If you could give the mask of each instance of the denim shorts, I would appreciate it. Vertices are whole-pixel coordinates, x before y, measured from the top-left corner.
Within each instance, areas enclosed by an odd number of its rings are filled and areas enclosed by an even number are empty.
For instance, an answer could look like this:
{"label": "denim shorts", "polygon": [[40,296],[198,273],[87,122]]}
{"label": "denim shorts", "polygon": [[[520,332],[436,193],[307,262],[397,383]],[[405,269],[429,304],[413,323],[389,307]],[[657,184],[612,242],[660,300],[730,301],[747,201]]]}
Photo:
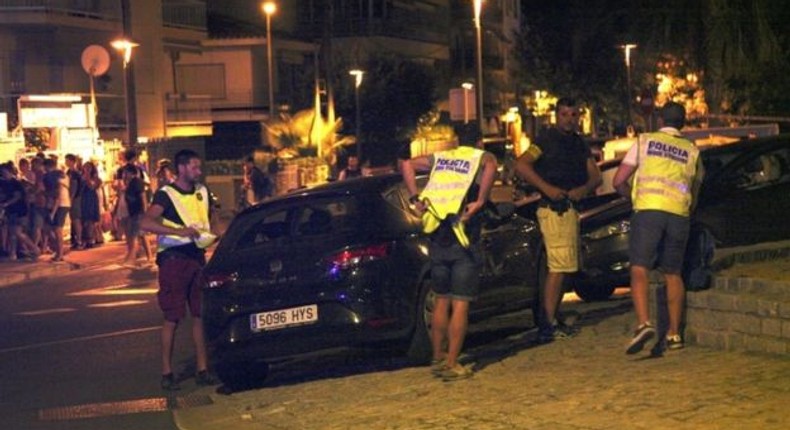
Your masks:
{"label": "denim shorts", "polygon": [[689,218],[662,211],[652,210],[634,212],[631,219],[629,239],[629,256],[631,265],[645,267],[649,269],[656,267],[665,273],[674,274],[680,274],[683,266],[685,249],[689,234],[690,226]]}
{"label": "denim shorts", "polygon": [[429,248],[429,253],[431,260],[431,275],[432,289],[437,296],[460,300],[472,301],[477,298],[479,287],[479,280],[482,257],[479,247],[473,244],[470,248],[464,248],[456,241],[448,246],[442,246],[432,241]]}

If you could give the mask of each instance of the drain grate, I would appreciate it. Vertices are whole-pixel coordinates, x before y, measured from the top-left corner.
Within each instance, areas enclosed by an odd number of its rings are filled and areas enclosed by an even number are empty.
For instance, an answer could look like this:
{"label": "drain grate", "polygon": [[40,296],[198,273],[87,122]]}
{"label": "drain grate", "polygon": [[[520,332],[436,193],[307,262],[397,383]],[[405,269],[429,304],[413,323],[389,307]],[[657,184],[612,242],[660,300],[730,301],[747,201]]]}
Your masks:
{"label": "drain grate", "polygon": [[115,402],[97,403],[53,408],[40,410],[39,415],[39,420],[55,421],[80,419],[114,415],[119,415],[149,412],[159,412],[168,410],[167,399],[163,397]]}
{"label": "drain grate", "polygon": [[190,394],[182,397],[169,398],[161,397],[124,401],[87,404],[52,408],[39,410],[38,419],[44,421],[64,421],[116,415],[156,412],[162,412],[176,408],[181,409],[211,405],[213,402],[209,395]]}
{"label": "drain grate", "polygon": [[174,408],[182,409],[195,407],[206,406],[213,404],[211,397],[207,395],[195,394],[192,394],[176,398]]}

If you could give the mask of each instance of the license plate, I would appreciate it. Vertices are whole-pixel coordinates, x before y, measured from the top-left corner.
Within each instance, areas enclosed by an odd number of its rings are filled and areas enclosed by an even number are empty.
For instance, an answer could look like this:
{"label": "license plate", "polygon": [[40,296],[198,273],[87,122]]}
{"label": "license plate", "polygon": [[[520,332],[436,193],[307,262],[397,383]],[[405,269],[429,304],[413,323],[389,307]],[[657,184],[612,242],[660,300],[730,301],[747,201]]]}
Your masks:
{"label": "license plate", "polygon": [[287,327],[314,323],[318,321],[318,309],[316,304],[261,313],[251,315],[251,330],[256,331],[273,330]]}

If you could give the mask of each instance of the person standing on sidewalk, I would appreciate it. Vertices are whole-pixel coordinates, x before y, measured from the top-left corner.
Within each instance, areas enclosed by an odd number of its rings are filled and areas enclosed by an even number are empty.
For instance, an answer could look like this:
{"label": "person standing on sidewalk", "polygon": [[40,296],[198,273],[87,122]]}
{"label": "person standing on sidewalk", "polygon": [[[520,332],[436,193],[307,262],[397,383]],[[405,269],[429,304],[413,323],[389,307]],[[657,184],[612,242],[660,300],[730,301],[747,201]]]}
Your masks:
{"label": "person standing on sidewalk", "polygon": [[356,178],[362,176],[362,171],[360,166],[360,162],[359,158],[355,155],[349,155],[347,159],[347,164],[345,168],[340,171],[338,178],[339,182],[346,179]]}
{"label": "person standing on sidewalk", "polygon": [[[634,212],[631,219],[629,241],[631,293],[637,320],[637,327],[626,351],[627,354],[634,354],[642,350],[646,342],[656,335],[655,327],[650,323],[648,305],[648,273],[656,264],[663,273],[666,282],[669,325],[665,341],[666,348],[671,350],[684,348],[679,329],[683,308],[685,289],[681,274],[690,227],[690,214],[704,174],[698,147],[682,136],[679,130],[685,123],[685,110],[682,105],[669,101],[660,111],[659,122],[662,127],[655,133],[640,134],[638,141],[630,148],[614,176],[613,185],[620,194],[631,197]],[[633,176],[633,187],[628,180]]]}
{"label": "person standing on sidewalk", "polygon": [[44,167],[46,172],[43,178],[43,182],[47,196],[48,226],[48,234],[50,234],[54,244],[53,248],[54,254],[51,261],[56,262],[62,261],[65,251],[63,232],[66,218],[70,210],[71,204],[68,179],[64,172],[57,168],[57,162],[55,158],[48,158],[44,160]]}
{"label": "person standing on sidewalk", "polygon": [[[430,237],[429,252],[431,263],[431,285],[437,297],[431,323],[431,340],[433,352],[432,372],[448,381],[472,377],[472,370],[457,362],[467,331],[469,304],[477,297],[481,257],[479,247],[481,221],[479,215],[486,202],[496,174],[497,162],[493,154],[468,146],[460,146],[453,149],[405,161],[401,165],[403,179],[411,195],[410,202],[423,217],[423,230]],[[418,194],[415,175],[417,170],[424,171],[431,170],[430,178],[424,190]],[[443,349],[447,341],[447,351]]]}
{"label": "person standing on sidewalk", "polygon": [[141,170],[133,165],[125,165],[122,169],[122,177],[124,184],[124,198],[128,212],[128,216],[124,225],[125,229],[124,235],[126,239],[127,251],[126,255],[123,261],[123,265],[134,265],[137,259],[138,245],[141,246],[145,254],[147,262],[152,261],[152,254],[149,242],[145,234],[140,228],[140,222],[146,208],[147,203],[144,196],[145,189],[145,185],[141,177]]}
{"label": "person standing on sidewalk", "polygon": [[192,318],[192,336],[196,353],[197,366],[196,383],[201,386],[216,384],[215,380],[208,371],[208,361],[201,315],[201,296],[202,268],[205,264],[205,249],[217,238],[210,233],[210,202],[208,189],[198,182],[201,175],[201,161],[197,153],[191,150],[181,150],[174,157],[177,174],[176,180],[156,191],[151,204],[140,223],[143,230],[157,234],[157,264],[159,268],[159,281],[158,302],[164,316],[161,342],[162,350],[162,366],[161,387],[168,391],[181,389],[172,371],[172,356],[176,330],[188,307]]}
{"label": "person standing on sidewalk", "polygon": [[80,250],[84,249],[82,211],[82,191],[83,186],[80,160],[73,154],[66,154],[65,159],[65,163],[67,168],[66,174],[69,184],[69,190],[71,205],[69,215],[71,226],[71,250]]}
{"label": "person standing on sidewalk", "polygon": [[579,215],[576,208],[577,202],[592,192],[601,182],[601,174],[588,145],[578,133],[579,111],[575,101],[569,98],[559,98],[555,109],[557,125],[540,135],[516,162],[516,173],[531,185],[537,188],[541,195],[537,211],[537,217],[545,246],[548,271],[541,293],[542,304],[541,315],[537,316],[538,330],[538,343],[548,343],[557,338],[572,337],[576,332],[573,328],[557,322],[565,274],[578,271],[579,259]]}
{"label": "person standing on sidewalk", "polygon": [[25,188],[20,180],[16,177],[13,164],[9,163],[0,164],[0,195],[6,196],[0,199],[0,212],[4,212],[8,230],[8,257],[10,261],[16,261],[20,244],[25,251],[28,258],[37,259],[40,254],[40,250],[28,236],[23,228],[26,224],[28,212],[28,205]]}

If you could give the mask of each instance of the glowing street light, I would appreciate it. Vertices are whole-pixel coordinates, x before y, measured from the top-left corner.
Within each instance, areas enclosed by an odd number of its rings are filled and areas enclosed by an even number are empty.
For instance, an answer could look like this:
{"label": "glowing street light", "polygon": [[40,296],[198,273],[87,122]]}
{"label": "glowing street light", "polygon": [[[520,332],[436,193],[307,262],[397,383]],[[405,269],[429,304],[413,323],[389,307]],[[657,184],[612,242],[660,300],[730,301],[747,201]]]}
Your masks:
{"label": "glowing street light", "polygon": [[464,118],[464,124],[468,124],[469,120],[469,113],[468,96],[468,92],[474,88],[473,84],[469,82],[465,82],[460,85],[463,89],[463,96]]}
{"label": "glowing street light", "polygon": [[124,67],[125,69],[131,60],[132,50],[140,45],[127,39],[118,39],[111,42],[111,46],[122,54]]}
{"label": "glowing street light", "polygon": [[631,79],[631,50],[637,48],[637,44],[624,44],[619,47],[624,50],[624,57],[626,69],[627,81],[627,99],[628,117],[629,125],[633,124],[632,114]]}
{"label": "glowing street light", "polygon": [[266,17],[266,29],[267,33],[266,37],[267,51],[268,79],[268,87],[269,109],[270,119],[274,114],[274,94],[273,71],[273,62],[271,28],[271,17],[277,10],[277,6],[275,2],[271,1],[267,1],[262,4],[262,9]]}
{"label": "glowing street light", "polygon": [[111,46],[119,52],[123,59],[123,71],[125,102],[127,137],[127,145],[134,146],[137,142],[137,132],[136,101],[133,74],[133,68],[131,62],[133,48],[140,46],[139,44],[127,39],[118,39],[111,42]]}
{"label": "glowing street light", "polygon": [[480,132],[480,137],[482,138],[484,132],[483,97],[482,48],[481,16],[482,10],[482,4],[483,0],[474,0],[474,19],[476,31],[476,50],[477,86],[477,110]]}
{"label": "glowing street light", "polygon": [[361,84],[363,79],[364,71],[359,69],[354,69],[349,71],[349,74],[354,77],[355,81],[355,94],[356,114],[355,129],[357,152],[357,158],[361,160],[361,153],[362,155],[361,147],[362,145],[360,133],[361,116],[359,94],[359,88]]}

